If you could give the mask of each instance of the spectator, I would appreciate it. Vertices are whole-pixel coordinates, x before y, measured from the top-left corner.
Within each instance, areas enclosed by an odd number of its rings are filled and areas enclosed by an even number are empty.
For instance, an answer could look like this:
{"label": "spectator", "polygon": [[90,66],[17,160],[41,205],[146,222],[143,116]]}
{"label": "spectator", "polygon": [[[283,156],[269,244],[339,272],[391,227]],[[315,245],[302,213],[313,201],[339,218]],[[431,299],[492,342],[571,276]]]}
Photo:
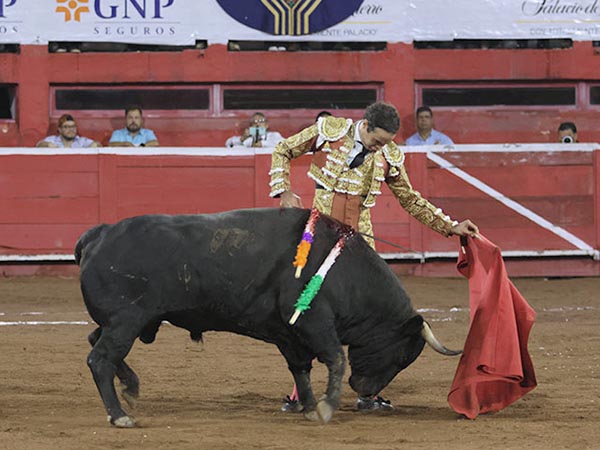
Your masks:
{"label": "spectator", "polygon": [[152,130],[143,128],[144,122],[143,113],[141,107],[137,106],[132,106],[125,109],[126,124],[126,128],[120,129],[113,131],[112,135],[109,141],[109,146],[116,147],[121,147],[158,146],[159,143],[155,134]]}
{"label": "spectator", "polygon": [[70,148],[76,148],[99,147],[101,143],[88,138],[77,135],[77,126],[73,117],[69,114],[63,114],[58,121],[58,135],[48,136],[36,144],[36,147]]}
{"label": "spectator", "polygon": [[559,142],[564,143],[578,143],[577,134],[577,129],[576,125],[572,122],[564,122],[559,125],[558,130],[558,134]]}
{"label": "spectator", "polygon": [[281,141],[284,137],[278,132],[269,130],[268,120],[264,114],[257,111],[252,117],[249,124],[249,127],[245,129],[243,135],[230,137],[225,144],[226,147],[242,146],[249,147],[273,147]]}
{"label": "spectator", "polygon": [[430,107],[426,106],[421,106],[416,111],[416,124],[418,132],[408,138],[406,141],[406,146],[431,145],[436,145],[440,144],[445,145],[454,145],[453,141],[446,135],[434,129],[433,113]]}

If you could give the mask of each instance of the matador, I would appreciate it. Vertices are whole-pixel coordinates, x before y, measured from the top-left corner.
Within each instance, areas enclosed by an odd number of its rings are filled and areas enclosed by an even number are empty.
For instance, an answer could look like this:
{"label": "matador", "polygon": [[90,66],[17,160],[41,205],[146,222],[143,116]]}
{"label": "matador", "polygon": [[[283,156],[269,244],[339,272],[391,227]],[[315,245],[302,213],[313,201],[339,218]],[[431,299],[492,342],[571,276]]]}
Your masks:
{"label": "matador", "polygon": [[[478,227],[469,220],[458,223],[421,196],[411,185],[404,167],[404,154],[393,141],[400,127],[400,119],[395,107],[387,103],[380,102],[370,105],[366,110],[363,119],[355,123],[350,119],[332,117],[320,117],[316,123],[297,134],[278,143],[272,155],[271,180],[271,197],[280,197],[282,207],[303,207],[300,198],[292,192],[290,180],[290,161],[310,151],[314,152],[308,176],[317,183],[313,206],[321,212],[351,226],[360,232],[370,245],[374,248],[373,234],[370,210],[375,204],[383,182],[387,184],[405,210],[422,223],[445,236],[456,235],[477,236]],[[378,395],[357,398],[357,409],[363,411],[386,410],[393,409],[392,403]],[[303,408],[298,399],[296,386],[292,394],[284,400],[283,411],[299,412]]]}
{"label": "matador", "polygon": [[[271,179],[271,197],[281,197],[281,206],[301,206],[300,199],[291,192],[290,175],[290,161],[310,151],[314,152],[308,176],[316,182],[316,188],[313,206],[322,213],[327,214],[369,236],[373,235],[370,209],[375,205],[377,197],[381,194],[382,182],[386,183],[404,209],[411,215],[430,228],[445,236],[477,233],[477,227],[469,221],[458,223],[421,196],[411,185],[404,166],[404,152],[392,141],[401,124],[396,110],[392,105],[379,102],[366,109],[364,119],[354,123],[351,119],[339,118],[331,116],[318,118],[318,122],[276,145],[272,156]],[[375,242],[369,237],[364,237],[373,248]]]}

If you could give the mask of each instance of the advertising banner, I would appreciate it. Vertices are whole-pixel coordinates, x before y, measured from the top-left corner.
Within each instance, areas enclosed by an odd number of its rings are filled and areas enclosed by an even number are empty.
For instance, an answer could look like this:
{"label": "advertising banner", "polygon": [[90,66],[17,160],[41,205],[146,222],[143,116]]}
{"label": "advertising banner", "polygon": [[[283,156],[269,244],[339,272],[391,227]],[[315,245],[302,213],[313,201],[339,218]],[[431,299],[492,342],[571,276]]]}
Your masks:
{"label": "advertising banner", "polygon": [[84,41],[176,45],[192,45],[197,40],[207,40],[209,44],[226,43],[231,40],[312,41],[367,41],[407,42],[428,40],[479,39],[532,39],[571,38],[575,40],[600,40],[600,0],[395,0],[0,0],[0,43],[44,44],[50,41]]}

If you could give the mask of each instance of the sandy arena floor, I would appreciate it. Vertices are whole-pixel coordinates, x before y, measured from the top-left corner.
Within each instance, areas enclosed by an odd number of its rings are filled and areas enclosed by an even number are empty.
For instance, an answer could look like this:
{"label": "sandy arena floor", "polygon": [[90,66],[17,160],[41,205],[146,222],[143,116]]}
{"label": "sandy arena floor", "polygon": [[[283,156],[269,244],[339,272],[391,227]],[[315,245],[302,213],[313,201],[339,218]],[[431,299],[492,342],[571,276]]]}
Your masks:
{"label": "sandy arena floor", "polygon": [[[600,449],[600,278],[566,279],[516,279],[515,284],[538,313],[529,346],[536,369],[539,386],[506,410],[471,421],[459,418],[445,401],[459,359],[444,357],[427,348],[418,360],[388,386],[383,394],[397,405],[393,413],[385,415],[364,415],[354,410],[354,395],[345,381],[341,408],[327,426],[305,421],[302,416],[280,412],[281,399],[292,387],[291,377],[276,347],[228,333],[206,333],[204,347],[191,343],[186,331],[163,325],[155,343],[147,346],[137,341],[127,360],[141,379],[141,397],[133,414],[141,427],[130,430],[115,429],[106,423],[106,415],[85,361],[90,348],[85,337],[95,328],[82,303],[76,278],[24,278],[0,279],[0,345],[0,449],[15,450],[59,449],[70,450],[95,449],[330,449],[459,449],[463,450],[498,449]],[[408,277],[403,281],[415,304],[432,323],[437,336],[450,348],[461,347],[468,331],[467,282],[463,279],[431,279]],[[313,372],[316,393],[324,390],[325,369],[318,364]],[[451,307],[463,308],[452,313]]]}

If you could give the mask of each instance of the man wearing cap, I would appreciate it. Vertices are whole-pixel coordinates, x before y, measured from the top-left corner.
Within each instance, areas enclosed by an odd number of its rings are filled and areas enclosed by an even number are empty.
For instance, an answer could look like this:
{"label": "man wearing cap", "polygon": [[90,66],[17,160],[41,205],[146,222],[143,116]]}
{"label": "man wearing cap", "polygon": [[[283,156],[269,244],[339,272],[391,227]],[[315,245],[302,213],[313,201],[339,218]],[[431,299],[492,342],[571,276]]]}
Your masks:
{"label": "man wearing cap", "polygon": [[69,114],[63,114],[58,121],[57,135],[48,136],[36,144],[36,147],[69,148],[76,148],[99,147],[101,143],[88,138],[77,135],[77,126],[73,117]]}

